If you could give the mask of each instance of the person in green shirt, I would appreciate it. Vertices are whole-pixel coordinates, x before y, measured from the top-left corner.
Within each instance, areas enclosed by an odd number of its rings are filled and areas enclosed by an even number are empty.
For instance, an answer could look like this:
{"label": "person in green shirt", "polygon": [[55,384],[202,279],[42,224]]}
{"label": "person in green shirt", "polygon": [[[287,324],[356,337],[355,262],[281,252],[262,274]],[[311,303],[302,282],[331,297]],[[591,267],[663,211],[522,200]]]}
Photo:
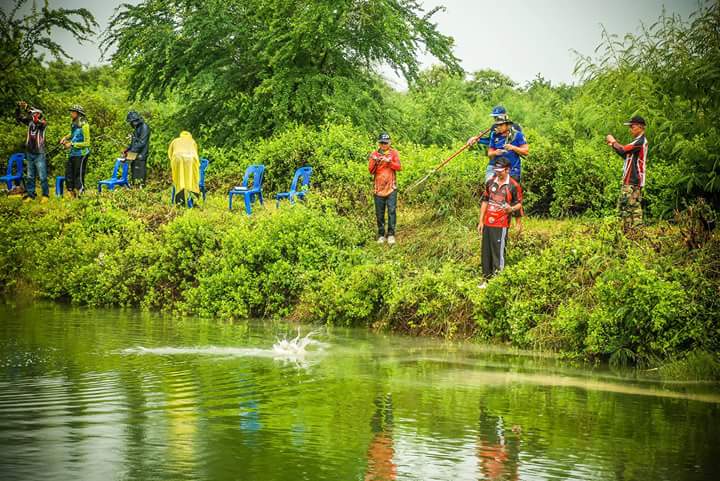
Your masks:
{"label": "person in green shirt", "polygon": [[65,174],[66,189],[69,197],[73,198],[81,194],[84,190],[84,183],[87,166],[88,157],[90,152],[90,127],[84,109],[79,105],[74,105],[69,109],[71,118],[70,134],[64,137],[61,142],[69,151],[68,159],[66,163]]}

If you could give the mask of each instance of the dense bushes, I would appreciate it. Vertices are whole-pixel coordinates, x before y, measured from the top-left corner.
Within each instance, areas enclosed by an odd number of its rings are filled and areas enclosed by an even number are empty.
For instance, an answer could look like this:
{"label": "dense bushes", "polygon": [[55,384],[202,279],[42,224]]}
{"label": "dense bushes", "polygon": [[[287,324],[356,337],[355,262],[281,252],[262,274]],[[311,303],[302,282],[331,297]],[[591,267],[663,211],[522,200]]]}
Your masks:
{"label": "dense bushes", "polygon": [[317,284],[314,288],[306,289],[296,312],[296,316],[306,320],[322,320],[328,324],[351,326],[366,325],[387,315],[387,303],[392,290],[398,285],[400,268],[394,263],[386,263],[364,262],[356,265],[344,266],[336,271],[328,272]]}
{"label": "dense bushes", "polygon": [[623,364],[647,362],[697,348],[716,350],[714,336],[718,328],[717,318],[712,318],[717,309],[718,284],[699,272],[707,255],[717,251],[717,246],[709,244],[693,256],[683,250],[672,252],[672,246],[680,247],[679,235],[651,237],[641,243],[626,240],[611,224],[592,223],[583,234],[553,241],[549,247],[506,270],[488,287],[478,320],[481,333],[490,338],[501,338],[523,347],[546,348],[579,353]]}
{"label": "dense bushes", "polygon": [[473,297],[477,290],[478,280],[472,272],[467,271],[463,272],[453,268],[446,267],[438,271],[431,269],[422,269],[414,275],[408,276],[395,286],[388,300],[388,311],[386,325],[399,331],[421,334],[441,335],[450,338],[457,336],[464,337],[471,335],[475,330],[472,320],[473,312],[478,299]]}
{"label": "dense bushes", "polygon": [[511,238],[507,267],[484,291],[478,289],[479,253],[474,229],[476,209],[452,220],[406,207],[401,244],[390,250],[374,245],[367,215],[337,215],[335,200],[314,194],[307,206],[260,209],[251,217],[222,210],[223,199],[211,195],[207,208],[183,211],[162,203],[163,196],[145,191],[121,191],[113,195],[89,196],[78,202],[52,201],[44,206],[0,198],[2,235],[12,241],[3,253],[2,286],[7,294],[24,287],[39,296],[82,304],[132,306],[227,318],[279,316],[343,326],[368,326],[407,333],[476,338],[528,348],[552,349],[571,355],[623,363],[650,363],[698,351],[716,352],[720,346],[720,244],[713,236],[700,248],[689,252],[679,229],[665,224],[647,230],[643,241],[630,240],[621,234],[614,219],[568,222],[527,220],[525,236]]}
{"label": "dense bushes", "polygon": [[587,349],[589,353],[611,355],[611,361],[626,359],[631,361],[648,359],[655,355],[664,357],[669,353],[676,352],[679,345],[683,344],[682,331],[688,320],[687,314],[691,312],[687,305],[687,295],[680,282],[668,279],[642,261],[637,252],[633,252],[621,265],[615,266],[604,272],[596,282],[592,292],[594,306],[588,318]]}
{"label": "dense bushes", "polygon": [[299,207],[292,209],[279,211],[229,228],[222,240],[221,248],[217,253],[204,256],[199,259],[198,286],[187,293],[186,309],[204,314],[237,317],[277,315],[287,316],[303,290],[307,287],[316,285],[321,279],[323,270],[331,270],[346,262],[362,239],[360,232],[347,220],[328,212]]}
{"label": "dense bushes", "polygon": [[[8,269],[3,271],[9,279],[29,281],[39,295],[54,299],[67,299],[80,304],[101,305],[129,305],[165,309],[175,309],[229,317],[287,315],[304,288],[319,281],[323,270],[349,262],[354,248],[365,240],[358,229],[345,219],[329,212],[300,206],[250,218],[243,215],[210,210],[203,212],[191,211],[177,217],[167,216],[168,222],[153,230],[149,225],[156,220],[154,214],[139,210],[133,219],[126,210],[118,208],[115,195],[71,204],[50,203],[47,208],[38,206],[18,210],[11,200],[2,209],[12,221],[4,227],[17,248],[9,252],[14,257],[5,259]],[[144,201],[145,193],[124,192]],[[175,210],[167,205],[164,210]]]}

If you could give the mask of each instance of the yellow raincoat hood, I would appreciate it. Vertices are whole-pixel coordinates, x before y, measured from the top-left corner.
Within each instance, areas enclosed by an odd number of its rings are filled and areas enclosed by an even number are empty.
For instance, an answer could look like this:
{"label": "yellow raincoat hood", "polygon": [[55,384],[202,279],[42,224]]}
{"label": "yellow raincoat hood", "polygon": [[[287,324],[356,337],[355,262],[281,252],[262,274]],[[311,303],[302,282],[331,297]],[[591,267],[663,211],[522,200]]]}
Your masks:
{"label": "yellow raincoat hood", "polygon": [[200,165],[197,145],[190,133],[186,131],[182,131],[179,137],[175,139],[169,144],[168,155],[171,165],[173,186],[174,184],[177,194],[185,190],[199,194],[199,167]]}

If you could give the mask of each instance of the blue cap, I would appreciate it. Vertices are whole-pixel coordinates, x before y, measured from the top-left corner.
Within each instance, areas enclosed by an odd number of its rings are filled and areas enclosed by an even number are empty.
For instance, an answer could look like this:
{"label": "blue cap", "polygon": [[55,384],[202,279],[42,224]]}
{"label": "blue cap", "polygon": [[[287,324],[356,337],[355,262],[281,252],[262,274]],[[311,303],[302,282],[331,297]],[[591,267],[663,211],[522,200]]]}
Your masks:
{"label": "blue cap", "polygon": [[501,105],[496,105],[492,110],[491,116],[496,117],[496,116],[505,115],[507,114],[505,107]]}
{"label": "blue cap", "polygon": [[384,132],[378,136],[378,142],[381,143],[389,143],[390,141],[390,135]]}

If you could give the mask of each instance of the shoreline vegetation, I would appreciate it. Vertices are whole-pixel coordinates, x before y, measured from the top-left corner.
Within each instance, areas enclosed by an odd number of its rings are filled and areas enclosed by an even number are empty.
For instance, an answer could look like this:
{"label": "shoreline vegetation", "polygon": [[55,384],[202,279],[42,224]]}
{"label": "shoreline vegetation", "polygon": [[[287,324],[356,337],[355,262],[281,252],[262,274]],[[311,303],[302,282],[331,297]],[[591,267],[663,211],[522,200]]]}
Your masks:
{"label": "shoreline vegetation", "polygon": [[[715,226],[720,202],[720,36],[720,1],[706,1],[689,20],[663,14],[656,24],[619,39],[605,32],[594,57],[578,57],[578,85],[554,85],[540,76],[521,85],[494,69],[465,73],[452,53],[452,43],[412,1],[395,10],[383,2],[367,2],[384,21],[369,21],[346,6],[307,3],[305,10],[279,11],[273,1],[254,1],[244,11],[231,2],[199,2],[176,24],[183,0],[160,0],[121,7],[104,36],[106,46],[117,46],[111,65],[92,67],[57,60],[48,62],[21,37],[2,45],[9,69],[0,81],[0,151],[4,162],[12,152],[22,152],[27,130],[13,119],[15,104],[20,99],[45,112],[50,187],[62,172],[66,156],[53,149],[69,127],[68,106],[80,103],[87,114],[92,142],[86,181],[88,190],[81,199],[26,203],[0,195],[0,295],[31,292],[33,296],[92,306],[126,306],[225,319],[267,317],[480,341],[555,352],[571,360],[655,370],[662,379],[720,380],[720,240]],[[475,134],[491,124],[490,109],[501,104],[522,128],[531,150],[522,167],[524,233],[511,229],[506,269],[480,290],[480,243],[476,229],[487,154],[479,147],[467,150],[407,197],[402,192]],[[643,197],[645,226],[632,236],[622,234],[617,216],[622,162],[603,140],[608,133],[629,142],[621,122],[639,114],[648,121],[649,156]],[[367,159],[379,131],[389,132],[400,157],[397,245],[391,249],[376,245]],[[189,211],[171,205],[167,144],[183,130],[190,130],[207,160],[207,203]],[[125,121],[128,110],[138,111],[152,129],[146,188],[95,193],[96,181],[108,178],[131,130]],[[239,183],[248,164],[265,164],[265,208],[256,207],[252,216],[227,210],[227,191]],[[314,168],[307,204],[274,208],[271,194],[287,190],[295,170],[305,164]],[[384,60],[406,75],[408,91],[394,91],[377,73]],[[424,43],[440,64],[422,71],[415,50]],[[3,17],[7,31],[22,36],[24,22]],[[83,31],[90,36],[92,14],[82,9]],[[71,31],[80,24],[50,24]],[[37,10],[31,24],[50,11]],[[49,54],[62,59],[61,45]],[[278,42],[294,34],[297,42]],[[230,42],[218,49],[217,38]]]}
{"label": "shoreline vegetation", "polygon": [[714,235],[702,248],[688,252],[682,227],[663,221],[645,228],[643,237],[629,240],[620,230],[617,219],[527,219],[523,234],[511,233],[507,268],[481,291],[479,242],[474,223],[477,210],[461,218],[437,216],[421,205],[403,205],[398,244],[392,248],[375,245],[371,215],[337,214],[337,199],[315,191],[306,205],[258,208],[253,216],[227,211],[225,196],[211,193],[204,208],[187,210],[168,205],[166,191],[120,190],[73,201],[54,199],[46,204],[25,204],[16,199],[0,198],[3,238],[12,240],[3,254],[1,283],[7,296],[21,290],[38,297],[92,306],[125,306],[231,320],[249,317],[280,317],[302,322],[365,327],[408,334],[474,340],[558,353],[565,359],[658,370],[660,378],[698,380],[718,379],[717,337],[711,330],[717,321],[717,274],[720,270],[720,243]]}

